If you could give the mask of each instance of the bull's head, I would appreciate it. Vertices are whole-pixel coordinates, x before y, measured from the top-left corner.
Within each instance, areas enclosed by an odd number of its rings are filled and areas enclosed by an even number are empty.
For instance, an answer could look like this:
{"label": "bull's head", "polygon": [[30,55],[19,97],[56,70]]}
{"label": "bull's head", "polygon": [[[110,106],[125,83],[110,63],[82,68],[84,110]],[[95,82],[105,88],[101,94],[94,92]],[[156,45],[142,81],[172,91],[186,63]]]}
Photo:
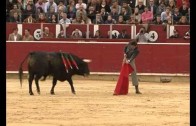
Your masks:
{"label": "bull's head", "polygon": [[84,59],[81,61],[84,61],[80,64],[79,65],[79,71],[80,75],[86,76],[85,77],[89,75],[90,73],[88,65],[88,63],[92,62],[92,60],[88,59]]}

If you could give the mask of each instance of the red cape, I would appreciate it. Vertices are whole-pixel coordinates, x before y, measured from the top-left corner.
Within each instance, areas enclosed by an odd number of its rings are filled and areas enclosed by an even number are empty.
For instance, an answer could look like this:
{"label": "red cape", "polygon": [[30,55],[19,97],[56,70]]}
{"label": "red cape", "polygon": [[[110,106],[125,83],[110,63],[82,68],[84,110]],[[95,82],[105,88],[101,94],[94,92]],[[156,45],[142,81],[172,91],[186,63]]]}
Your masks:
{"label": "red cape", "polygon": [[133,69],[130,64],[128,64],[124,63],[121,69],[117,84],[116,83],[116,87],[114,91],[114,95],[124,95],[128,94],[129,82],[129,74],[132,73]]}

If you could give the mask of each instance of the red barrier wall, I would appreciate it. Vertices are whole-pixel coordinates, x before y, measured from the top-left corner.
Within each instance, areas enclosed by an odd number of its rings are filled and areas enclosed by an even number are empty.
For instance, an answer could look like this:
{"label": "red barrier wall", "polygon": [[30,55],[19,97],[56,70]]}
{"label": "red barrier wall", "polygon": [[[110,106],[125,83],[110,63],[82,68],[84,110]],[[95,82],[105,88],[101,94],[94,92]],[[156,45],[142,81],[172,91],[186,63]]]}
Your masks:
{"label": "red barrier wall", "polygon": [[[92,59],[92,61],[89,65],[91,72],[119,72],[121,66],[123,55],[123,49],[126,43],[125,42],[117,43],[108,42],[108,43],[104,42],[90,43],[91,42],[81,43],[69,43],[65,42],[61,43],[53,42],[50,43],[46,42],[38,42],[6,42],[6,52],[7,50],[6,59],[6,71],[18,71],[19,66],[27,54],[32,51],[57,51],[61,50],[65,52],[70,52],[77,55],[82,58]],[[137,59],[136,58],[137,70],[140,73],[184,73],[188,74],[190,71],[190,57],[189,44],[165,44],[159,43],[161,44],[139,44],[140,53]],[[26,65],[24,65],[24,70],[27,70]]]}

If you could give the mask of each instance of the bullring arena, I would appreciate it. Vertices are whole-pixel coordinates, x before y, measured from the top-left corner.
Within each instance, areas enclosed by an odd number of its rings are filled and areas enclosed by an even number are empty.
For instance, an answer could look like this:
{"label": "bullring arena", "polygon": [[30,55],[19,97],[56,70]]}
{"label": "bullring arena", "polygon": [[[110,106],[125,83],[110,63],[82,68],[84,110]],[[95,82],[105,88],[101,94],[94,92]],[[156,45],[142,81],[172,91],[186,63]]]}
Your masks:
{"label": "bullring arena", "polygon": [[[136,59],[136,63],[138,74],[140,90],[142,94],[135,94],[135,90],[131,83],[131,77],[129,81],[129,91],[128,95],[124,95],[114,96],[113,94],[117,81],[122,63],[124,47],[131,39],[110,39],[105,38],[97,39],[84,38],[80,39],[70,39],[44,38],[34,41],[6,41],[6,70],[7,74],[6,83],[6,110],[7,126],[190,126],[190,83],[189,79],[190,65],[190,49],[190,41],[183,39],[183,37],[174,39],[169,37],[170,33],[174,27],[178,30],[181,37],[189,30],[190,26],[172,26],[163,31],[163,26],[151,25],[149,29],[149,33],[157,35],[155,41],[147,43],[139,43],[138,46],[140,53]],[[82,58],[90,59],[93,61],[88,65],[91,73],[89,77],[85,78],[78,76],[73,77],[74,86],[76,91],[75,95],[71,93],[70,86],[67,81],[63,82],[58,81],[55,90],[55,95],[50,95],[50,91],[52,84],[51,76],[44,81],[40,81],[40,85],[41,95],[37,94],[34,82],[33,87],[34,96],[29,96],[27,76],[24,76],[22,89],[20,85],[17,72],[20,65],[29,52],[42,50],[48,52],[59,52],[59,50],[72,53]],[[71,34],[74,29],[78,27],[84,34],[87,29],[92,33],[98,28],[106,36],[109,30],[120,31],[125,27],[133,39],[141,26],[129,25],[71,25],[66,29],[67,34]],[[31,24],[24,24],[6,23],[8,30],[6,30],[7,39],[13,28],[18,27],[21,34],[24,34],[24,28],[31,28],[31,34],[47,26],[57,36],[60,29],[59,25],[39,23]],[[27,64],[24,63],[24,71],[27,71]],[[170,81],[167,83],[163,83],[165,79]]]}
{"label": "bullring arena", "polygon": [[113,96],[113,92],[117,81],[118,76],[99,76],[91,75],[87,78],[76,76],[74,76],[74,86],[76,91],[76,95],[72,94],[68,82],[58,82],[55,91],[56,95],[50,95],[51,84],[52,80],[49,78],[45,81],[41,81],[40,84],[41,93],[39,96],[36,91],[35,84],[33,84],[33,88],[34,96],[30,96],[28,93],[28,82],[26,78],[24,78],[22,89],[20,86],[19,80],[17,76],[7,75],[7,82],[6,86],[7,90],[7,126],[190,126],[190,114],[189,77],[179,77],[173,78],[171,82],[167,83],[160,83],[160,77],[148,77],[148,82],[145,82],[147,77],[139,76],[140,82],[140,89],[143,94],[139,95],[135,95],[135,91],[130,80],[129,95]]}

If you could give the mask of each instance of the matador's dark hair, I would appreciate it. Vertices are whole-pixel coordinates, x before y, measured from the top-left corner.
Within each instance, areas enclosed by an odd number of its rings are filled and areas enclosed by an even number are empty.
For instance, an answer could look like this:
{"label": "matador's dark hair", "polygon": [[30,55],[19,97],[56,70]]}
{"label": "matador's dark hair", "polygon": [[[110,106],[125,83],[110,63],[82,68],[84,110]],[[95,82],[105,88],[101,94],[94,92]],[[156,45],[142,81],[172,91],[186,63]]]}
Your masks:
{"label": "matador's dark hair", "polygon": [[137,46],[137,41],[135,40],[131,40],[129,43],[130,45]]}

